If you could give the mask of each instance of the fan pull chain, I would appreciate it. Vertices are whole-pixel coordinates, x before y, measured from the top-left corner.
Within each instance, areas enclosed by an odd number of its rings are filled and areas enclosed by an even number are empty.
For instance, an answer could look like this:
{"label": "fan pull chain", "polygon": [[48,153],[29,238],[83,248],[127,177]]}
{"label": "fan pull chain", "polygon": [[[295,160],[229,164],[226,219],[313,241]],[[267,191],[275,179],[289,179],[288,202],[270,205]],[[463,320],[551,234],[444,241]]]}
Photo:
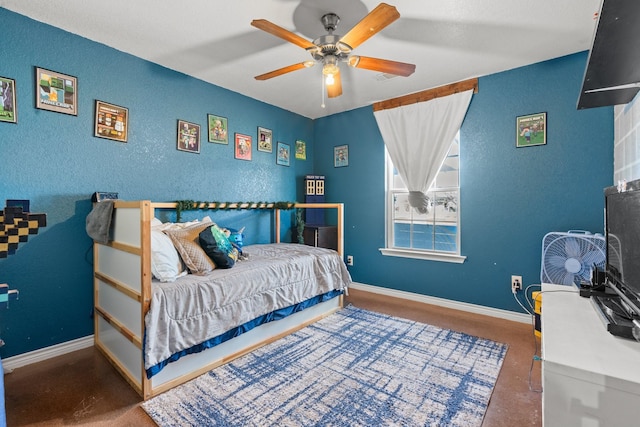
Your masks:
{"label": "fan pull chain", "polygon": [[321,94],[322,100],[321,107],[324,108],[325,108],[325,102],[324,98],[325,92],[325,80],[323,75],[321,78],[322,83],[321,86]]}

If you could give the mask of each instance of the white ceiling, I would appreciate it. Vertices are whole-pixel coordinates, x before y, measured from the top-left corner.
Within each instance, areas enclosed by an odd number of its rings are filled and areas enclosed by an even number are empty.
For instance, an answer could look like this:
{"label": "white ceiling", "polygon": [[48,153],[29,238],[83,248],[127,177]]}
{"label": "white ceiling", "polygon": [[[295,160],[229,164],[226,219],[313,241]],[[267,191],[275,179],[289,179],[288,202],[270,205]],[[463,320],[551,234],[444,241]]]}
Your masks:
{"label": "white ceiling", "polygon": [[326,33],[320,21],[322,15],[329,12],[337,13],[341,19],[335,34],[344,34],[380,2],[376,0],[186,0],[179,2],[164,0],[0,0],[0,6],[172,69],[310,118],[316,118],[364,106],[379,101],[471,78],[494,73],[589,49],[591,44],[601,0],[388,0],[400,12],[400,18],[354,50],[354,54],[412,63],[417,65],[414,75],[386,79],[378,72],[341,66],[343,96],[322,102],[321,69],[318,65],[264,81],[255,81],[254,76],[312,58],[304,49],[250,26],[252,19],[265,19],[311,40]]}

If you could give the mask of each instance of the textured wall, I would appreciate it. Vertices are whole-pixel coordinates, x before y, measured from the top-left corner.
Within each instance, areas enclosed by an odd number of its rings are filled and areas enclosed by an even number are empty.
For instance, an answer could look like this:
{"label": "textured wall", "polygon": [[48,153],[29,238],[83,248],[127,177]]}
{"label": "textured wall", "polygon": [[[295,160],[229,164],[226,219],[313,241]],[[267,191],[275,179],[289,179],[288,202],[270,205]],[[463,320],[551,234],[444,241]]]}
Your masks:
{"label": "textured wall", "polygon": [[[85,218],[91,208],[90,197],[94,191],[116,191],[122,199],[234,201],[295,200],[301,190],[303,175],[313,172],[313,121],[189,77],[49,26],[34,21],[0,8],[3,36],[0,46],[0,75],[17,81],[18,124],[0,123],[0,201],[7,199],[31,199],[31,211],[48,213],[48,226],[20,247],[16,254],[0,260],[0,281],[20,290],[20,299],[7,310],[0,310],[0,335],[8,344],[0,350],[3,358],[89,335],[93,332],[91,242],[85,232]],[[276,166],[275,153],[257,152],[254,145],[252,162],[233,159],[233,145],[208,144],[206,130],[207,113],[228,117],[231,140],[235,131],[257,137],[257,126],[273,129],[275,140],[293,145],[297,138],[309,143],[307,161],[291,160],[291,167]],[[78,117],[34,109],[34,66],[78,77]],[[130,108],[129,143],[124,143],[93,137],[95,99]],[[219,213],[210,214],[229,226],[247,226],[246,235],[249,242],[269,240],[269,214],[256,215],[245,211],[234,215]],[[176,140],[178,119],[201,124],[202,137],[200,154],[177,151]]]}
{"label": "textured wall", "polygon": [[[463,265],[383,256],[377,249],[384,246],[384,147],[370,107],[316,120],[315,172],[327,175],[327,199],[344,201],[346,214],[345,251],[355,257],[355,264],[350,270],[355,281],[422,294],[521,312],[510,291],[511,274],[523,275],[524,285],[539,283],[542,239],[547,232],[574,229],[603,233],[603,188],[611,184],[613,163],[613,107],[577,111],[576,106],[587,56],[585,52],[485,77],[479,79],[479,93],[474,95],[461,130],[461,211],[462,254],[468,257]],[[516,149],[516,116],[547,111],[547,145]],[[345,168],[333,168],[333,145],[349,144],[350,164]]]}

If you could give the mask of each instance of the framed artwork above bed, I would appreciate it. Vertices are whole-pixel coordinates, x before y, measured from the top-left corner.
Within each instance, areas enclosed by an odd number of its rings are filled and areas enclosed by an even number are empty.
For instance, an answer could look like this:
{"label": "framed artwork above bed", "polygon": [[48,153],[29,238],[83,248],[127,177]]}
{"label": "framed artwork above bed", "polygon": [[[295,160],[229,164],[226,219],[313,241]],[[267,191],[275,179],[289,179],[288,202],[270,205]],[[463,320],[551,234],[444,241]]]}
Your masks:
{"label": "framed artwork above bed", "polygon": [[272,153],[272,131],[269,129],[258,127],[258,151]]}
{"label": "framed artwork above bed", "polygon": [[284,166],[290,166],[290,146],[287,144],[278,141],[277,146],[277,151],[276,164]]}
{"label": "framed artwork above bed", "polygon": [[234,154],[236,159],[251,161],[252,157],[252,140],[251,136],[237,133],[235,135],[235,145]]}
{"label": "framed artwork above bed", "polygon": [[128,127],[128,121],[129,117],[127,108],[122,107],[97,100],[96,99],[94,126],[94,136],[127,143]]}
{"label": "framed artwork above bed", "polygon": [[224,144],[228,144],[228,122],[227,118],[210,114],[207,115],[208,121],[208,141],[213,143]]}
{"label": "framed artwork above bed", "polygon": [[16,84],[14,79],[0,77],[0,122],[4,122],[17,123],[16,93]]}
{"label": "framed artwork above bed", "polygon": [[36,85],[35,89],[36,97],[36,108],[55,112],[77,116],[78,114],[77,108],[78,88],[77,78],[72,76],[36,67]]}
{"label": "framed artwork above bed", "polygon": [[177,150],[184,151],[195,153],[200,153],[200,125],[181,120],[178,120],[177,143]]}

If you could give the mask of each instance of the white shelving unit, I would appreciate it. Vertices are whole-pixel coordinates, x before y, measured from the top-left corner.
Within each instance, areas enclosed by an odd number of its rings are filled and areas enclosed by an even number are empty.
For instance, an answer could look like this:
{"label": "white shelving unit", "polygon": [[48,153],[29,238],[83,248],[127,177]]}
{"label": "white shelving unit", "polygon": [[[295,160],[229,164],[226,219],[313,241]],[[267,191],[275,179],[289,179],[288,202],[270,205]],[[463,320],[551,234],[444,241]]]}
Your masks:
{"label": "white shelving unit", "polygon": [[569,286],[542,284],[542,340],[543,426],[574,427],[635,426],[640,425],[640,342],[620,338],[609,334],[589,298],[579,297],[577,288]]}

